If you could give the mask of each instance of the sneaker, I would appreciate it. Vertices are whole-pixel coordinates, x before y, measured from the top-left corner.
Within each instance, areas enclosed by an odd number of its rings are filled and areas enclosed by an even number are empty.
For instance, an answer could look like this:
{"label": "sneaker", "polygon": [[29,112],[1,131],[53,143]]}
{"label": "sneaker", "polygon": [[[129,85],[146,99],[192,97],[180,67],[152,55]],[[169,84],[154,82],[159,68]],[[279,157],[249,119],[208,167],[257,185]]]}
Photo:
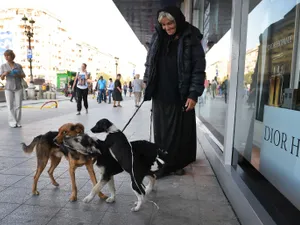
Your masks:
{"label": "sneaker", "polygon": [[121,105],[117,105],[119,107],[123,107]]}
{"label": "sneaker", "polygon": [[78,112],[77,113],[76,115],[80,115],[82,113]]}
{"label": "sneaker", "polygon": [[115,105],[113,105],[113,107],[118,107]]}
{"label": "sneaker", "polygon": [[15,124],[10,124],[8,125],[12,128],[16,128],[18,126]]}
{"label": "sneaker", "polygon": [[21,128],[23,126],[21,124],[17,124],[16,126],[17,128]]}

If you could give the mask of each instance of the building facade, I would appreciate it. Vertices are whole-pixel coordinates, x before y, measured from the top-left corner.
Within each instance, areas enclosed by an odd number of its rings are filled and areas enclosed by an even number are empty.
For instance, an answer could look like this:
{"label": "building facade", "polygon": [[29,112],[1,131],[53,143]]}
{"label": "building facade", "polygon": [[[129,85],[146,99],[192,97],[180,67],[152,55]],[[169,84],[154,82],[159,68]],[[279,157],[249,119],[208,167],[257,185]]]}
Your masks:
{"label": "building facade", "polygon": [[24,16],[35,19],[34,28],[34,35],[31,41],[31,46],[33,54],[32,63],[33,78],[44,78],[48,82],[56,84],[56,75],[58,71],[68,70],[77,72],[80,68],[82,63],[86,63],[93,79],[97,79],[102,74],[113,77],[115,76],[115,58],[110,54],[102,52],[97,48],[88,44],[70,35],[60,19],[48,12],[43,10],[24,8],[11,8],[0,11],[0,63],[4,63],[3,52],[8,48],[13,49],[16,54],[16,61],[22,65],[26,74],[30,75],[29,64],[27,59],[28,39],[24,33],[24,24],[21,18]]}

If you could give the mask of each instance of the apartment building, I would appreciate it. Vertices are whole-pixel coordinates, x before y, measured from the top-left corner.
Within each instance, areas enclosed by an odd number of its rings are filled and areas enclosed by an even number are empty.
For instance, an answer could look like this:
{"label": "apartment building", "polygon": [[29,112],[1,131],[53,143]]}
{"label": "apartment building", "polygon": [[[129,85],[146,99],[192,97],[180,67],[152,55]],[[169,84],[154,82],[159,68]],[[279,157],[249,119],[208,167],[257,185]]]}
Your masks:
{"label": "apartment building", "polygon": [[31,41],[31,46],[33,54],[32,63],[33,78],[43,78],[48,82],[55,84],[57,72],[63,70],[78,71],[83,62],[88,64],[88,69],[91,73],[93,79],[95,79],[103,73],[113,77],[115,74],[115,58],[110,54],[101,52],[99,49],[73,37],[64,26],[61,20],[51,13],[44,10],[25,8],[9,8],[11,9],[0,10],[0,63],[4,63],[3,52],[8,48],[13,49],[16,54],[16,61],[22,65],[26,74],[29,75],[30,71],[29,61],[27,59],[27,50],[29,46],[28,38],[24,33],[24,22],[21,20],[24,15],[28,18],[35,20],[33,29],[34,35]]}

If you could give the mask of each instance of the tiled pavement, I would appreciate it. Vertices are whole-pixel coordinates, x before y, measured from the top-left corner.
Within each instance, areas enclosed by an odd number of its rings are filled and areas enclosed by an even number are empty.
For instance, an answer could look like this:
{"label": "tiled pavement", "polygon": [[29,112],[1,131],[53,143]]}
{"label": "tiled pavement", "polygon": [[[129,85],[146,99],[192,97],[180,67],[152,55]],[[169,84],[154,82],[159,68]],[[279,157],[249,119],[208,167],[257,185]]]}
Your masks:
{"label": "tiled pavement", "polygon": [[[40,179],[38,184],[39,196],[31,196],[31,187],[36,166],[36,159],[35,154],[25,155],[22,151],[19,143],[23,141],[29,143],[35,135],[52,130],[57,130],[60,125],[67,122],[82,122],[88,130],[98,119],[106,117],[114,122],[121,129],[135,110],[131,101],[125,101],[122,108],[113,108],[109,105],[90,106],[89,114],[78,116],[69,112],[34,122],[25,123],[21,129],[13,129],[2,126],[0,133],[1,137],[0,142],[0,225],[19,225],[24,224],[41,225],[45,224],[52,225],[58,224],[71,225],[95,224],[104,225],[110,224],[115,225],[145,225],[239,225],[237,219],[221,189],[200,145],[198,147],[197,161],[187,168],[187,175],[181,177],[177,176],[172,176],[159,180],[149,198],[158,205],[159,209],[151,202],[146,202],[139,212],[133,213],[130,210],[136,198],[130,188],[129,176],[123,172],[115,177],[117,193],[116,203],[109,204],[96,197],[90,204],[86,204],[81,201],[90,191],[92,186],[85,168],[79,168],[76,173],[76,180],[79,192],[77,202],[69,202],[71,191],[70,181],[67,162],[65,158],[55,171],[55,176],[60,186],[56,187],[52,186],[46,172],[47,168]],[[139,139],[148,139],[149,133],[149,118],[150,102],[145,104],[125,132],[130,140]],[[23,114],[32,112],[29,110],[24,110]],[[107,188],[103,188],[104,193],[108,193]],[[68,102],[60,104],[73,104]]]}
{"label": "tiled pavement", "polygon": [[[24,105],[22,106],[28,105],[32,105],[41,104],[47,101],[53,100],[57,100],[58,102],[67,100],[71,99],[69,97],[65,97],[65,96],[58,92],[56,94],[56,99],[47,99],[31,100],[24,100],[22,104]],[[0,102],[0,108],[5,108],[7,107],[6,102]]]}

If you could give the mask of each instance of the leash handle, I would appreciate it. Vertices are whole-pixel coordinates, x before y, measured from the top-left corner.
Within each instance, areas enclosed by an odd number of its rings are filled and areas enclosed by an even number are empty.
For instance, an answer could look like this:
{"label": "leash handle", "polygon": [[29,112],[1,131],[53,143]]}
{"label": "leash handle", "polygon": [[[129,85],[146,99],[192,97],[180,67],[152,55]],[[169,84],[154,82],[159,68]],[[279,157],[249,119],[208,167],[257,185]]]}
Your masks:
{"label": "leash handle", "polygon": [[134,117],[137,113],[139,109],[140,109],[143,104],[145,100],[142,101],[142,102],[136,110],[133,115],[129,120],[122,130],[123,133],[124,131],[130,123]]}

